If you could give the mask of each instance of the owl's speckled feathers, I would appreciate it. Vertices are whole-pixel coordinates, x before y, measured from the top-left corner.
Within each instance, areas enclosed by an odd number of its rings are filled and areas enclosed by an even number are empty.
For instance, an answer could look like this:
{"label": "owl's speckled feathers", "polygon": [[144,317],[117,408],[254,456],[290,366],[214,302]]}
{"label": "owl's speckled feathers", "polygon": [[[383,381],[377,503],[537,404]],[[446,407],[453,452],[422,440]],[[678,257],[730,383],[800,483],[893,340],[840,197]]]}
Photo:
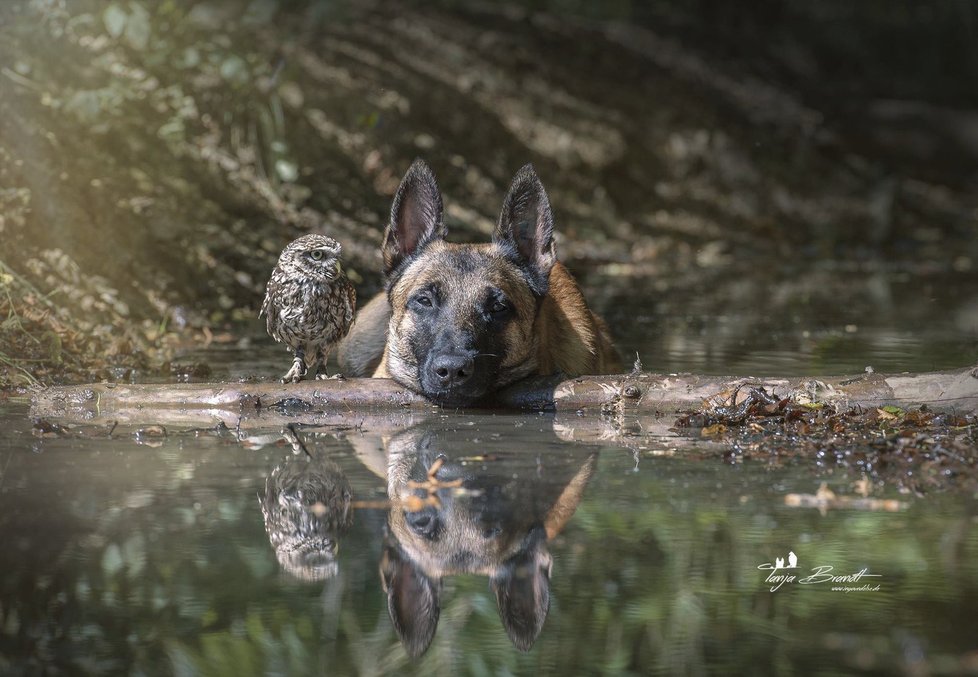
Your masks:
{"label": "owl's speckled feathers", "polygon": [[282,252],[267,285],[265,298],[259,316],[265,315],[267,332],[278,342],[284,343],[296,355],[292,367],[283,378],[283,382],[299,382],[310,369],[315,377],[321,370],[325,376],[326,359],[332,347],[346,335],[353,321],[356,304],[355,289],[343,273],[340,263],[341,245],[331,237],[311,233],[294,240]]}

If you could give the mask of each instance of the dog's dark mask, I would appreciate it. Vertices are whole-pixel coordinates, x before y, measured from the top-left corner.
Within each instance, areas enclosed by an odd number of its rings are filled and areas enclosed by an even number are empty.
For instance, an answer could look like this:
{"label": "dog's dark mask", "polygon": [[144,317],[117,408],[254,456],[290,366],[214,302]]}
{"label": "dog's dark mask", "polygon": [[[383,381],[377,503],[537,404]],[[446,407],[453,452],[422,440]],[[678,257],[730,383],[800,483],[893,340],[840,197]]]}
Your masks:
{"label": "dog's dark mask", "polygon": [[441,196],[430,169],[418,159],[406,174],[395,196],[383,247],[388,297],[393,312],[388,347],[388,371],[394,379],[444,406],[466,406],[476,403],[488,393],[533,372],[535,361],[532,325],[541,300],[546,294],[550,271],[556,259],[553,240],[553,223],[547,194],[529,164],[517,174],[506,197],[491,244],[461,245],[446,243]]}

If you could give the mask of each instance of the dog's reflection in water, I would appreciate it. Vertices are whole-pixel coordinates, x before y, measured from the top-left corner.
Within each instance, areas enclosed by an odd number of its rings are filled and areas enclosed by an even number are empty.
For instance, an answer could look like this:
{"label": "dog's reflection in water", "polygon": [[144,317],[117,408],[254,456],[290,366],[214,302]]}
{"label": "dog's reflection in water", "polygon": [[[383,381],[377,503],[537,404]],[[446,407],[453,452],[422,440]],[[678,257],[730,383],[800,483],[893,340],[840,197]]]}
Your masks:
{"label": "dog's reflection in water", "polygon": [[380,569],[390,615],[397,633],[408,653],[415,658],[425,652],[434,638],[440,611],[442,578],[459,574],[480,574],[488,577],[503,625],[512,643],[523,652],[531,648],[541,631],[549,611],[552,559],[546,545],[573,514],[595,465],[596,453],[579,450],[576,457],[536,461],[530,449],[515,455],[523,461],[515,475],[513,465],[479,457],[475,446],[451,430],[436,430],[422,425],[403,432],[387,441],[387,484],[391,504]]}
{"label": "dog's reflection in water", "polygon": [[282,569],[296,578],[306,581],[322,581],[336,574],[337,538],[351,525],[353,517],[351,486],[339,466],[321,454],[310,453],[290,429],[285,436],[291,441],[296,452],[276,467],[266,480],[265,492],[260,501],[267,534]]}

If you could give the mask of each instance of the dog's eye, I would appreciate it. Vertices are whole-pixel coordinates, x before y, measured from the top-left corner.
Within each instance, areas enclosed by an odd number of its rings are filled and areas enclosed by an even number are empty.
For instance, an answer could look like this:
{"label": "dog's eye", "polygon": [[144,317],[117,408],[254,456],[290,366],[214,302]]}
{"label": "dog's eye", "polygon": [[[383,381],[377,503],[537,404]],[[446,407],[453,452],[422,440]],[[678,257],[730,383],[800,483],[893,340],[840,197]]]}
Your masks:
{"label": "dog's eye", "polygon": [[322,250],[313,250],[310,254],[311,258],[316,261],[320,261],[324,255]]}
{"label": "dog's eye", "polygon": [[427,308],[431,308],[433,306],[433,302],[430,296],[426,295],[418,295],[414,300],[417,305]]}
{"label": "dog's eye", "polygon": [[508,310],[508,305],[502,301],[496,300],[491,303],[490,308],[490,312],[494,314],[502,313]]}

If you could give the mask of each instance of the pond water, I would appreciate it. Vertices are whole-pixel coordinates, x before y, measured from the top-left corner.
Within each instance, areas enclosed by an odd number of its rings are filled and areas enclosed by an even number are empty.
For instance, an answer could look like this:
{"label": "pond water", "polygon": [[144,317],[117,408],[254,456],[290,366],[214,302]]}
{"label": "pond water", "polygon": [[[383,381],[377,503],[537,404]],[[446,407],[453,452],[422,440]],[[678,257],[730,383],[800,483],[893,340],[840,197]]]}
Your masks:
{"label": "pond water", "polygon": [[[26,402],[0,406],[0,624],[0,674],[77,673],[181,674],[751,674],[954,673],[978,670],[974,610],[978,604],[978,499],[960,488],[920,498],[878,484],[876,498],[899,501],[897,511],[817,510],[788,506],[786,495],[815,493],[823,481],[839,495],[853,495],[857,474],[804,459],[729,461],[728,446],[672,433],[668,419],[623,441],[602,440],[600,424],[576,417],[430,410],[384,415],[352,412],[343,426],[307,425],[309,419],[210,417],[153,428],[152,414],[139,425],[115,427],[103,421],[77,423],[61,435],[34,431]],[[707,280],[679,289],[621,289],[619,280],[596,271],[582,277],[589,297],[610,322],[624,355],[638,352],[648,370],[799,375],[960,367],[976,360],[978,287],[969,277],[806,271],[793,283],[759,274],[721,285]],[[179,358],[179,363],[207,365],[206,380],[273,379],[286,369],[289,355],[256,328]]]}
{"label": "pond water", "polygon": [[589,295],[613,328],[622,355],[641,355],[644,368],[652,371],[742,375],[831,375],[861,373],[868,365],[878,372],[928,371],[957,368],[978,362],[978,276],[972,272],[929,274],[896,270],[866,270],[829,264],[766,268],[772,261],[762,260],[754,270],[677,280],[658,290],[635,280],[623,290],[611,278],[587,277]]}
{"label": "pond water", "polygon": [[[638,354],[645,370],[660,373],[692,373],[743,376],[818,376],[860,374],[869,366],[879,373],[919,372],[961,368],[978,362],[978,275],[969,272],[926,274],[919,271],[849,270],[831,266],[809,266],[775,272],[759,269],[719,280],[704,275],[695,279],[678,279],[659,289],[657,280],[624,279],[594,270],[575,270],[591,306],[607,320],[620,353],[629,366]],[[207,364],[211,379],[273,378],[285,372],[291,362],[284,349],[266,336],[257,318],[252,324],[236,328],[235,340],[184,353],[179,362]]]}
{"label": "pond water", "polygon": [[[0,462],[0,674],[106,673],[157,674],[739,674],[957,673],[978,670],[974,610],[978,605],[978,501],[954,491],[919,499],[884,488],[881,497],[904,502],[900,511],[813,510],[786,506],[789,493],[813,493],[823,481],[840,494],[850,494],[855,476],[802,463],[724,462],[721,448],[664,433],[642,437],[630,448],[579,438],[573,418],[429,411],[353,418],[346,427],[286,426],[253,418],[229,426],[146,428],[79,425],[59,437],[33,435],[26,403],[3,409]],[[851,578],[847,583],[824,581],[825,569]]]}

